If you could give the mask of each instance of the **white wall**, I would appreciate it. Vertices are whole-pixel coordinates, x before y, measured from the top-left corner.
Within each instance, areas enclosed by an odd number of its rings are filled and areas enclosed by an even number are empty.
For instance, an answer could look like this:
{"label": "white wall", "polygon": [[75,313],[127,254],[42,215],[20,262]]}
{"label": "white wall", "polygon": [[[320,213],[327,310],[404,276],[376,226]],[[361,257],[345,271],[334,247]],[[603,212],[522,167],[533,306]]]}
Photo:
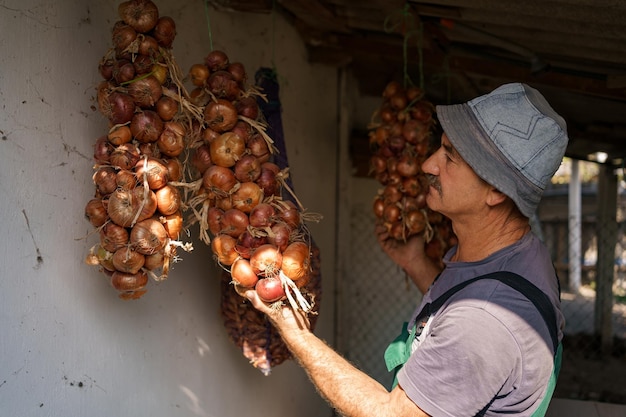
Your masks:
{"label": "white wall", "polygon": [[[219,315],[219,279],[208,247],[194,238],[195,250],[174,267],[168,280],[160,284],[150,283],[148,293],[138,301],[121,301],[102,274],[82,261],[97,238],[83,215],[84,206],[93,194],[92,159],[94,139],[106,132],[107,122],[93,109],[95,86],[100,80],[96,66],[110,45],[110,30],[117,17],[117,2],[89,0],[38,1],[34,0],[4,0],[0,6],[0,209],[0,330],[0,416],[327,416],[332,414],[298,366],[291,361],[277,366],[268,378],[252,367],[228,339]],[[322,253],[323,301],[317,333],[332,343],[334,288],[335,146],[337,135],[337,77],[335,69],[310,65],[297,32],[278,16],[223,13],[210,9],[210,23],[214,45],[245,65],[251,75],[261,66],[271,66],[273,54],[280,75],[283,118],[291,169],[299,198],[308,210],[325,215],[321,223],[310,226]],[[157,1],[161,14],[175,18],[179,32],[173,52],[184,72],[210,51],[204,2],[188,0]]]}

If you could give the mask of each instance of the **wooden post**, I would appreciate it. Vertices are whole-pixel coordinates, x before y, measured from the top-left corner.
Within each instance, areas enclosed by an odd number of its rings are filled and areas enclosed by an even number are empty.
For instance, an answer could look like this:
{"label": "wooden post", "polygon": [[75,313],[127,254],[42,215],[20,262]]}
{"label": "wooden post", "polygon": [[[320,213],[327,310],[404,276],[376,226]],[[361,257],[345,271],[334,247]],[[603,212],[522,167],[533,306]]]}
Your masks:
{"label": "wooden post", "polygon": [[596,272],[595,330],[601,339],[602,355],[610,355],[613,347],[612,320],[615,249],[617,241],[617,224],[616,220],[617,206],[617,178],[611,165],[601,165],[599,176],[598,197],[597,239],[598,254]]}

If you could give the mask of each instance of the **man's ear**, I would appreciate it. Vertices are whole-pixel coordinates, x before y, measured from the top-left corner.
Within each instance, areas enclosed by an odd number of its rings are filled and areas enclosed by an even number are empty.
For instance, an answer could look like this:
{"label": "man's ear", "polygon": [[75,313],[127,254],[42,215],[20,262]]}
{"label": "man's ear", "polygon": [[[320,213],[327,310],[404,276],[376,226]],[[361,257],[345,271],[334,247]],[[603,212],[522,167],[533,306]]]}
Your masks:
{"label": "man's ear", "polygon": [[491,186],[489,191],[487,195],[487,204],[492,207],[501,204],[507,200],[508,198],[506,195],[497,189]]}

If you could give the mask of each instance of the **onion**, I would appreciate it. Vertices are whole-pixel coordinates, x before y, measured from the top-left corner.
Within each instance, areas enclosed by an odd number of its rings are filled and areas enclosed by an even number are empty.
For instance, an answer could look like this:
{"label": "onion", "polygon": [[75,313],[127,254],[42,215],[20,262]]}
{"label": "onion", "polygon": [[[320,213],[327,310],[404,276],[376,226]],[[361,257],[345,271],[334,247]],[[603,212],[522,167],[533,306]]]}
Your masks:
{"label": "onion", "polygon": [[107,195],[113,192],[117,189],[116,176],[115,170],[111,167],[101,167],[94,173],[92,177],[97,190],[101,195]]}
{"label": "onion", "polygon": [[115,25],[112,31],[112,42],[116,53],[119,57],[133,42],[137,37],[137,31],[132,27],[123,23],[124,22],[118,22],[120,23]]}
{"label": "onion", "polygon": [[255,250],[262,245],[269,243],[266,236],[258,235],[253,235],[249,230],[245,230],[237,239],[236,246],[236,250],[239,255],[245,259],[249,259],[254,251]]}
{"label": "onion", "polygon": [[189,78],[192,84],[197,87],[202,87],[206,84],[208,79],[210,75],[210,72],[207,66],[203,64],[193,64],[189,71]]}
{"label": "onion", "polygon": [[135,216],[139,211],[139,215],[136,221],[138,222],[142,221],[151,217],[155,214],[157,207],[157,202],[155,193],[151,190],[147,190],[146,194],[144,186],[140,185],[132,190],[133,206],[133,212]]}
{"label": "onion", "polygon": [[259,107],[255,97],[253,96],[247,96],[239,99],[235,104],[238,114],[244,116],[253,120],[257,119],[259,115]]}
{"label": "onion", "polygon": [[157,158],[157,159],[161,158],[161,153],[156,142],[151,142],[153,143],[139,143],[138,145],[139,151],[142,157],[148,157]]}
{"label": "onion", "polygon": [[218,137],[209,144],[209,148],[211,152],[211,160],[215,164],[224,167],[231,167],[235,165],[246,149],[246,143],[238,136],[231,132],[226,132]]}
{"label": "onion", "polygon": [[[154,65],[154,58],[147,55],[139,54],[134,58],[133,64],[135,71],[136,75],[143,75],[151,72]],[[160,87],[160,81],[159,84]]]}
{"label": "onion", "polygon": [[162,222],[170,239],[178,240],[179,236],[183,229],[183,220],[182,212],[179,210],[178,212],[168,215],[161,219]]}
{"label": "onion", "polygon": [[129,142],[118,146],[112,151],[110,158],[110,164],[113,166],[123,170],[127,170],[133,168],[140,158],[140,152],[134,144]]}
{"label": "onion", "polygon": [[259,280],[258,276],[255,274],[248,260],[243,258],[239,258],[231,265],[231,275],[235,283],[245,288],[253,288]]}
{"label": "onion", "polygon": [[240,210],[236,208],[232,208],[225,211],[221,217],[221,228],[220,232],[231,236],[237,238],[246,230],[249,224],[249,220],[247,214]]}
{"label": "onion", "polygon": [[150,0],[128,0],[119,4],[118,9],[118,13],[121,19],[127,24],[132,27],[138,32],[145,33],[151,30],[156,26],[159,16],[158,7]]}
{"label": "onion", "polygon": [[168,16],[161,16],[158,20],[153,32],[153,35],[160,45],[166,48],[171,48],[172,45],[177,33],[174,19]]}
{"label": "onion", "polygon": [[379,155],[373,155],[370,159],[370,165],[371,171],[375,174],[380,174],[386,171],[387,171],[387,164],[385,158]]}
{"label": "onion", "polygon": [[295,241],[288,246],[282,253],[283,258],[281,267],[282,271],[286,276],[294,281],[297,281],[308,277],[311,269],[310,260],[310,250],[307,243],[300,241]]}
{"label": "onion", "polygon": [[[134,98],[135,104],[142,108],[150,108],[154,107],[159,99],[162,95],[162,88],[160,82],[152,75],[132,81],[128,88],[128,93]],[[158,115],[155,111],[155,114],[158,118]]]}
{"label": "onion", "polygon": [[164,248],[168,240],[169,236],[162,223],[157,220],[151,218],[139,222],[133,226],[130,235],[130,242],[133,248],[138,252],[145,255],[149,255],[157,252]]}
{"label": "onion", "polygon": [[[249,138],[253,135],[254,131],[251,126],[248,122],[242,120],[238,120],[234,127],[230,131],[236,134],[243,139],[247,146]],[[210,136],[208,139],[203,137],[208,144],[212,139]]]}
{"label": "onion", "polygon": [[373,204],[373,209],[374,213],[377,218],[382,218],[383,216],[384,208],[385,206],[384,199],[380,197],[376,197]]}
{"label": "onion", "polygon": [[254,134],[249,137],[246,143],[246,145],[251,154],[257,157],[261,163],[268,162],[271,156],[271,152],[265,139],[259,134]]}
{"label": "onion", "polygon": [[170,97],[164,95],[159,98],[156,104],[156,111],[160,118],[164,121],[169,121],[173,119],[179,111],[179,107],[178,102],[174,99]]}
{"label": "onion", "polygon": [[204,112],[204,117],[206,122],[210,128],[220,133],[228,131],[234,127],[237,121],[237,112],[235,106],[230,101],[223,99],[218,99],[215,101],[210,101],[206,106]]}
{"label": "onion", "polygon": [[223,51],[217,50],[213,50],[206,56],[204,60],[207,67],[213,72],[227,69],[229,65],[229,60],[227,55]]}
{"label": "onion", "polygon": [[426,225],[426,219],[424,215],[421,211],[416,210],[412,210],[404,214],[403,219],[409,235],[421,233],[425,229]]}
{"label": "onion", "polygon": [[236,163],[234,167],[235,176],[238,180],[242,182],[255,181],[260,177],[261,173],[261,164],[259,160],[255,156],[251,155],[243,155]]}
{"label": "onion", "polygon": [[98,68],[99,72],[103,78],[103,79],[107,80],[111,80],[113,76],[113,74],[114,60],[112,59],[103,58],[99,64]]}
{"label": "onion", "polygon": [[136,72],[135,66],[133,64],[130,60],[121,59],[115,62],[113,70],[113,77],[115,81],[119,84],[127,83],[135,78]]}
{"label": "onion", "polygon": [[222,70],[211,73],[207,81],[207,87],[212,94],[218,98],[230,100],[236,99],[241,93],[238,82],[234,80],[233,76],[227,71]]}
{"label": "onion", "polygon": [[166,185],[161,188],[155,193],[157,201],[157,210],[162,214],[167,216],[175,213],[181,208],[182,202],[180,191],[176,188],[170,185]]}
{"label": "onion", "polygon": [[281,268],[282,262],[282,255],[278,248],[271,244],[265,244],[258,247],[252,254],[250,258],[250,263],[254,271],[257,275],[267,277],[272,276],[276,276]]}
{"label": "onion", "polygon": [[136,274],[132,274],[119,271],[117,271],[112,274],[111,281],[112,286],[119,292],[128,293],[131,295],[138,291],[143,289],[147,285],[148,277],[146,273],[142,271],[137,272]]}
{"label": "onion", "polygon": [[159,82],[162,86],[168,81],[168,77],[169,73],[168,67],[164,64],[158,62],[153,64],[152,70],[152,74]]}
{"label": "onion", "polygon": [[385,87],[382,94],[384,98],[389,98],[394,95],[397,94],[403,90],[402,85],[397,81],[394,80],[389,82],[388,83]]}
{"label": "onion", "polygon": [[148,270],[153,271],[151,270],[156,270],[163,267],[165,260],[165,256],[164,249],[160,251],[150,255],[143,255],[145,260],[143,267]]}
{"label": "onion", "polygon": [[420,182],[416,175],[412,177],[408,177],[403,179],[402,183],[401,188],[405,195],[411,197],[417,197],[422,190],[423,190],[420,184]]}
{"label": "onion", "polygon": [[108,118],[113,125],[125,124],[132,120],[136,106],[133,97],[127,94],[119,92],[113,92],[108,95],[108,99],[104,103],[104,107],[100,109],[103,115]]}
{"label": "onion", "polygon": [[255,289],[261,300],[267,303],[277,302],[287,296],[286,295],[282,282],[279,278],[273,277],[268,278],[260,279],[255,286]]}
{"label": "onion", "polygon": [[240,86],[244,86],[245,82],[246,82],[247,76],[245,68],[243,64],[239,62],[236,62],[228,64],[227,71],[231,74],[233,78]]}
{"label": "onion", "polygon": [[427,123],[431,122],[434,111],[433,104],[425,101],[420,101],[414,105],[411,109],[411,117],[423,123]]}
{"label": "onion", "polygon": [[202,132],[202,138],[205,144],[209,144],[214,140],[220,136],[220,133],[217,132],[209,128],[205,128]]}
{"label": "onion", "polygon": [[135,173],[139,182],[143,183],[145,180],[151,190],[157,190],[165,186],[169,180],[167,167],[160,160],[153,158],[144,158],[137,162],[135,166]]}
{"label": "onion", "polygon": [[162,154],[171,157],[175,157],[181,154],[185,148],[184,138],[186,133],[184,126],[178,122],[168,121],[170,122],[165,122],[163,131],[159,137],[157,143],[157,145]]}
{"label": "onion", "polygon": [[223,196],[225,195],[218,195],[219,193],[215,194],[217,193],[212,192],[212,198],[214,198],[216,207],[217,207],[225,211],[226,210],[233,208],[232,201],[232,200],[229,195]]}
{"label": "onion", "polygon": [[109,141],[108,142],[107,136],[100,136],[96,141],[94,147],[94,158],[96,163],[100,163],[104,164],[108,163],[110,159],[110,155],[113,149],[113,147]]}
{"label": "onion", "polygon": [[102,247],[107,251],[113,253],[120,248],[126,246],[129,241],[129,234],[125,227],[123,227],[111,222],[104,225],[100,231],[100,243]]}
{"label": "onion", "polygon": [[235,177],[234,172],[230,169],[216,165],[212,165],[203,173],[203,186],[207,191],[214,192],[221,196],[228,194],[238,182]]}
{"label": "onion", "polygon": [[262,201],[264,196],[262,188],[254,182],[243,182],[237,190],[232,195],[232,201],[233,207],[238,209],[246,213],[250,213],[250,211]]}
{"label": "onion", "polygon": [[274,208],[271,204],[267,203],[260,203],[253,207],[249,214],[249,222],[251,226],[259,228],[263,228],[271,226],[275,219],[276,212]]}
{"label": "onion", "polygon": [[404,154],[406,155],[402,155],[398,158],[397,169],[399,174],[405,177],[416,177],[420,169],[420,165],[416,157]]}
{"label": "onion", "polygon": [[386,203],[396,203],[400,201],[403,195],[402,191],[400,189],[397,185],[393,185],[391,184],[386,186],[383,190],[383,197]]}
{"label": "onion", "polygon": [[394,110],[400,111],[405,109],[408,103],[406,96],[403,92],[399,92],[389,97],[389,102],[391,106]]}
{"label": "onion", "polygon": [[219,234],[222,229],[222,217],[225,211],[216,207],[209,207],[207,214],[207,218],[208,226],[209,230],[214,236]]}
{"label": "onion", "polygon": [[294,229],[299,227],[301,223],[301,217],[300,212],[296,206],[292,201],[287,200],[280,203],[278,210],[278,215],[279,219]]}
{"label": "onion", "polygon": [[195,87],[189,94],[189,99],[191,103],[199,107],[203,107],[207,105],[211,98],[207,92],[201,87]]}
{"label": "onion", "polygon": [[132,139],[132,134],[129,127],[126,124],[121,126],[116,126],[108,133],[107,137],[110,143],[115,145],[119,145],[130,142]]}
{"label": "onion", "polygon": [[281,252],[285,250],[288,245],[290,241],[291,235],[292,230],[290,226],[284,223],[277,223],[272,225],[270,230],[271,232],[268,236],[268,243],[269,243],[277,247]]}
{"label": "onion", "polygon": [[127,273],[132,274],[136,274],[143,267],[145,260],[145,256],[135,251],[130,248],[125,247],[119,249],[114,253],[112,258],[112,262],[116,270]]}
{"label": "onion", "polygon": [[108,219],[108,215],[106,209],[102,203],[102,199],[98,198],[90,199],[85,208],[85,216],[90,223],[95,227],[99,227],[106,223]]}
{"label": "onion", "polygon": [[215,255],[218,262],[222,265],[228,266],[232,265],[239,256],[236,251],[235,247],[236,243],[236,239],[231,236],[225,234],[221,234],[214,237],[211,242],[211,246],[212,250]]}
{"label": "onion", "polygon": [[170,181],[180,181],[182,178],[183,169],[183,165],[181,161],[177,158],[164,158],[163,161],[167,168],[168,172],[168,177]]}
{"label": "onion", "polygon": [[127,190],[131,190],[135,188],[137,184],[137,180],[134,172],[127,170],[119,170],[116,175],[116,179],[117,187],[121,189]]}
{"label": "onion", "polygon": [[401,214],[401,210],[396,203],[387,203],[384,208],[383,211],[383,218],[386,222],[391,223],[398,222],[396,221],[400,220]]}
{"label": "onion", "polygon": [[156,142],[163,131],[164,123],[155,111],[151,110],[144,110],[144,111],[136,113],[131,120],[130,128],[134,138],[141,143],[147,143]]}
{"label": "onion", "polygon": [[192,166],[196,168],[201,175],[203,175],[207,169],[213,165],[211,160],[210,149],[208,145],[204,144],[195,149],[192,156],[191,161]]}
{"label": "onion", "polygon": [[152,36],[146,35],[142,35],[138,48],[138,53],[147,57],[154,58],[158,56],[159,52],[159,45],[157,40]]}
{"label": "onion", "polygon": [[264,196],[268,197],[274,195],[280,195],[280,185],[277,178],[277,173],[272,167],[273,163],[262,163],[261,169],[261,173],[259,177],[256,182],[261,188],[263,190]]}
{"label": "onion", "polygon": [[[127,190],[119,189],[112,193],[109,199],[107,207],[107,212],[112,221],[116,224],[123,227],[131,227],[136,216],[138,221],[143,220],[153,215],[157,208],[156,196],[153,191],[149,191],[147,200],[144,197],[144,188],[140,186],[132,190]],[[141,208],[141,214],[137,215]]]}

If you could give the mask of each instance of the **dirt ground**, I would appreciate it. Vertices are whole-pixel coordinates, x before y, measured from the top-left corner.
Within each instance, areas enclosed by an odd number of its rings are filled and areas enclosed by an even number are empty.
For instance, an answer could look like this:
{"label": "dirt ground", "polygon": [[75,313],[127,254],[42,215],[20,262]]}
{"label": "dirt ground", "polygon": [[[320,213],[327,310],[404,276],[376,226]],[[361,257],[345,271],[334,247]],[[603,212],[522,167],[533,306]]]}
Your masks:
{"label": "dirt ground", "polygon": [[563,360],[560,374],[554,396],[560,398],[595,401],[619,404],[626,404],[626,345],[624,341],[616,338],[614,348],[613,355],[604,358],[600,356],[600,343],[591,336],[577,335],[575,336],[565,336],[563,343]]}

